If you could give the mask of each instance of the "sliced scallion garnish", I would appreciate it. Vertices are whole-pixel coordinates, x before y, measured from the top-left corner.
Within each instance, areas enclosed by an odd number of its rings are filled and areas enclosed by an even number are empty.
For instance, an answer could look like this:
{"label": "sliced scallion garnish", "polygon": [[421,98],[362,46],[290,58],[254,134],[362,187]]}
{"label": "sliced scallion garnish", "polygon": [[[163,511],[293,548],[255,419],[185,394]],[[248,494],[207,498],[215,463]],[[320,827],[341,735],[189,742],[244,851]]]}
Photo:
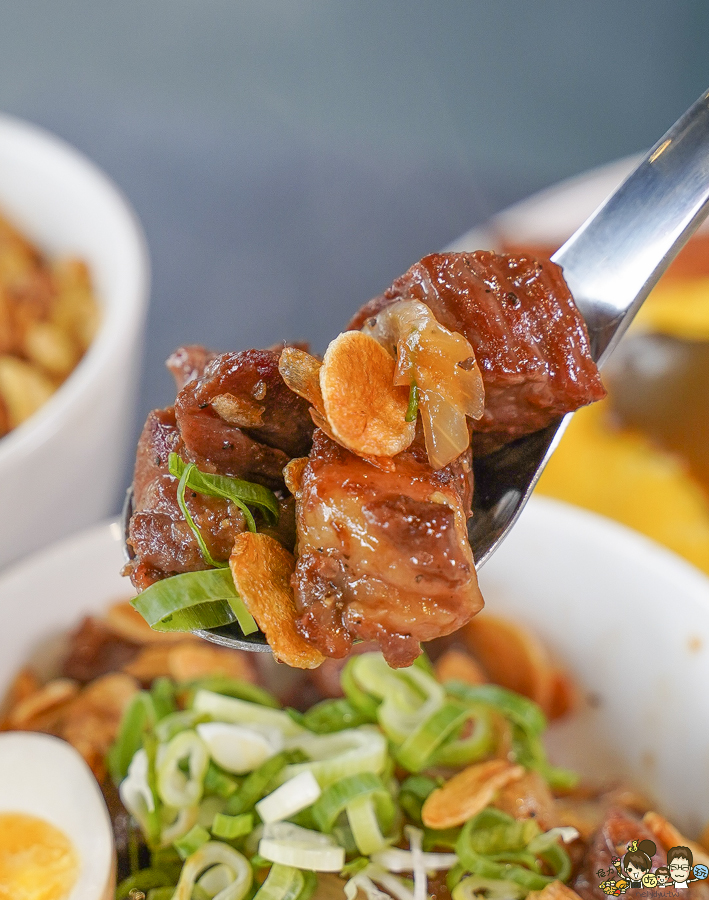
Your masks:
{"label": "sliced scallion garnish", "polygon": [[190,631],[217,627],[237,621],[245,635],[257,631],[258,627],[237,593],[229,569],[213,569],[205,571],[191,572],[175,575],[152,584],[130,602],[153,629],[160,631]]}
{"label": "sliced scallion garnish", "polygon": [[253,517],[248,507],[253,506],[259,510],[270,524],[277,524],[279,517],[279,508],[278,501],[274,493],[264,486],[229,476],[203,473],[193,464],[187,464],[175,453],[170,453],[168,461],[169,472],[175,477],[182,478],[184,471],[190,470],[184,486],[195,492],[228,500],[232,502],[241,509],[246,518],[249,530],[256,531]]}

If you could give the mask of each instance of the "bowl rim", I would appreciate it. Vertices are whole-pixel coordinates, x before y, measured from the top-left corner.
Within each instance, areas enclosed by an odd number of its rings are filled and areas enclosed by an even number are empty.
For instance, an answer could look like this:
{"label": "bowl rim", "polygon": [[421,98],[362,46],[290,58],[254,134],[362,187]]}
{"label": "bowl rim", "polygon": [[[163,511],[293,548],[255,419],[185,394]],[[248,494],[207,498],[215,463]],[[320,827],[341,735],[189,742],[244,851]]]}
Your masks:
{"label": "bowl rim", "polygon": [[90,186],[91,192],[101,194],[115,221],[124,233],[132,268],[128,272],[130,285],[120,296],[120,309],[105,307],[99,328],[89,347],[68,377],[50,398],[29,418],[0,439],[0,469],[21,457],[28,455],[51,439],[60,429],[64,418],[92,387],[93,382],[105,365],[126,347],[132,344],[146,314],[151,287],[151,267],[147,239],[140,219],[124,193],[102,169],[80,150],[47,129],[14,116],[0,113],[0,135],[7,135],[19,143],[32,144],[44,153],[57,156],[81,175]]}

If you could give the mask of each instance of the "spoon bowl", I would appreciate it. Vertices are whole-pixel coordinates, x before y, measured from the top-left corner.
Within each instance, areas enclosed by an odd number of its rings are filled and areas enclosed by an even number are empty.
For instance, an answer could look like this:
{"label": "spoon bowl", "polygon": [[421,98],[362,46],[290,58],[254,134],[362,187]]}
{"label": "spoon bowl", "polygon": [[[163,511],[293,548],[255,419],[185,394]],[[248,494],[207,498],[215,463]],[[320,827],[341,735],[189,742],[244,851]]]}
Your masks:
{"label": "spoon bowl", "polygon": [[[709,90],[700,97],[651,150],[625,181],[551,258],[562,267],[567,284],[587,324],[593,360],[601,367],[617,344],[653,287],[709,212]],[[492,453],[474,459],[474,493],[468,535],[477,569],[481,568],[510,531],[534,489],[572,414],[568,414],[540,430],[518,439]],[[236,623],[215,629],[195,631],[200,637],[223,646],[250,651],[270,651],[264,635],[260,632],[245,636]],[[131,553],[127,540],[132,506],[132,489],[128,490],[122,514],[128,558]]]}

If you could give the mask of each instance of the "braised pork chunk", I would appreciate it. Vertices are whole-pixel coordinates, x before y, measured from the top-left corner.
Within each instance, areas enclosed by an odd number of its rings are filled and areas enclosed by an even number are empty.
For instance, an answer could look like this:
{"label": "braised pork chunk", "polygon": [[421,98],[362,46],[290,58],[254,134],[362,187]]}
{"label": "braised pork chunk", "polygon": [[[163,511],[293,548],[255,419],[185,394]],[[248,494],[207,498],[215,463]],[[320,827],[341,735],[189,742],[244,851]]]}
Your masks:
{"label": "braised pork chunk", "polygon": [[401,299],[414,299],[426,303],[442,326],[464,335],[473,347],[485,388],[485,410],[482,418],[474,424],[474,449],[487,451],[517,437],[541,429],[557,417],[606,395],[590,353],[588,333],[558,266],[548,260],[478,251],[471,253],[444,253],[427,255],[400,277],[381,295],[368,302],[351,321],[350,328],[358,328],[385,307]]}
{"label": "braised pork chunk", "polygon": [[[308,452],[313,426],[306,402],[286,388],[278,372],[278,351],[254,350],[217,355],[192,346],[176,352],[168,362],[180,387],[174,407],[152,412],[146,422],[138,446],[134,476],[134,513],[130,525],[129,542],[136,556],[127,568],[134,584],[140,590],[168,575],[207,568],[195,537],[177,503],[177,480],[168,471],[169,454],[174,451],[186,462],[194,462],[202,472],[229,475],[269,486],[276,492],[281,512],[278,529],[269,531],[289,547],[294,543],[294,500],[284,489],[282,470],[292,457]],[[243,514],[234,504],[219,498],[188,492],[186,504],[213,558],[228,560],[236,535],[245,529]]]}
{"label": "braised pork chunk", "polygon": [[392,459],[389,466],[379,467],[344,449],[318,430],[307,462],[296,461],[289,466],[288,483],[297,500],[297,559],[294,583],[300,633],[326,656],[344,657],[355,638],[378,642],[390,666],[408,666],[420,652],[418,643],[455,631],[483,607],[466,530],[471,498],[469,451],[449,466],[434,472],[420,441]]}

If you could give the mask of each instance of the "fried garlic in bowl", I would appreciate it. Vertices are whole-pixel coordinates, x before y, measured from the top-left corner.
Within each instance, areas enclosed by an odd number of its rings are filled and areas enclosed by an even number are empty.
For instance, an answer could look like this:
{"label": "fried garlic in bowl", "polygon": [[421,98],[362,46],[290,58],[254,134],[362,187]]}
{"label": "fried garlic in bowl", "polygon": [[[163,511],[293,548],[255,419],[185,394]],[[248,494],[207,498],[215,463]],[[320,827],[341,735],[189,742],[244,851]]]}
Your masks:
{"label": "fried garlic in bowl", "polygon": [[[12,226],[50,260],[72,257],[85,263],[99,307],[99,323],[89,347],[71,373],[67,375],[66,354],[46,322],[34,322],[28,356],[41,359],[51,372],[49,378],[38,379],[36,370],[6,352],[11,342],[7,324],[0,311],[0,381],[12,393],[10,424],[17,426],[0,438],[0,507],[4,513],[0,539],[0,566],[109,514],[116,507],[136,381],[138,354],[148,293],[149,269],[144,236],[137,219],[120,192],[94,164],[58,138],[34,126],[9,117],[0,116],[0,209]],[[78,294],[83,292],[75,266],[56,275],[74,281],[72,309],[65,310],[90,337],[97,316]],[[35,299],[28,297],[18,318],[24,320]],[[12,298],[2,294],[0,309],[8,314]],[[62,383],[51,396],[46,385]],[[26,412],[37,409],[23,421]]]}

